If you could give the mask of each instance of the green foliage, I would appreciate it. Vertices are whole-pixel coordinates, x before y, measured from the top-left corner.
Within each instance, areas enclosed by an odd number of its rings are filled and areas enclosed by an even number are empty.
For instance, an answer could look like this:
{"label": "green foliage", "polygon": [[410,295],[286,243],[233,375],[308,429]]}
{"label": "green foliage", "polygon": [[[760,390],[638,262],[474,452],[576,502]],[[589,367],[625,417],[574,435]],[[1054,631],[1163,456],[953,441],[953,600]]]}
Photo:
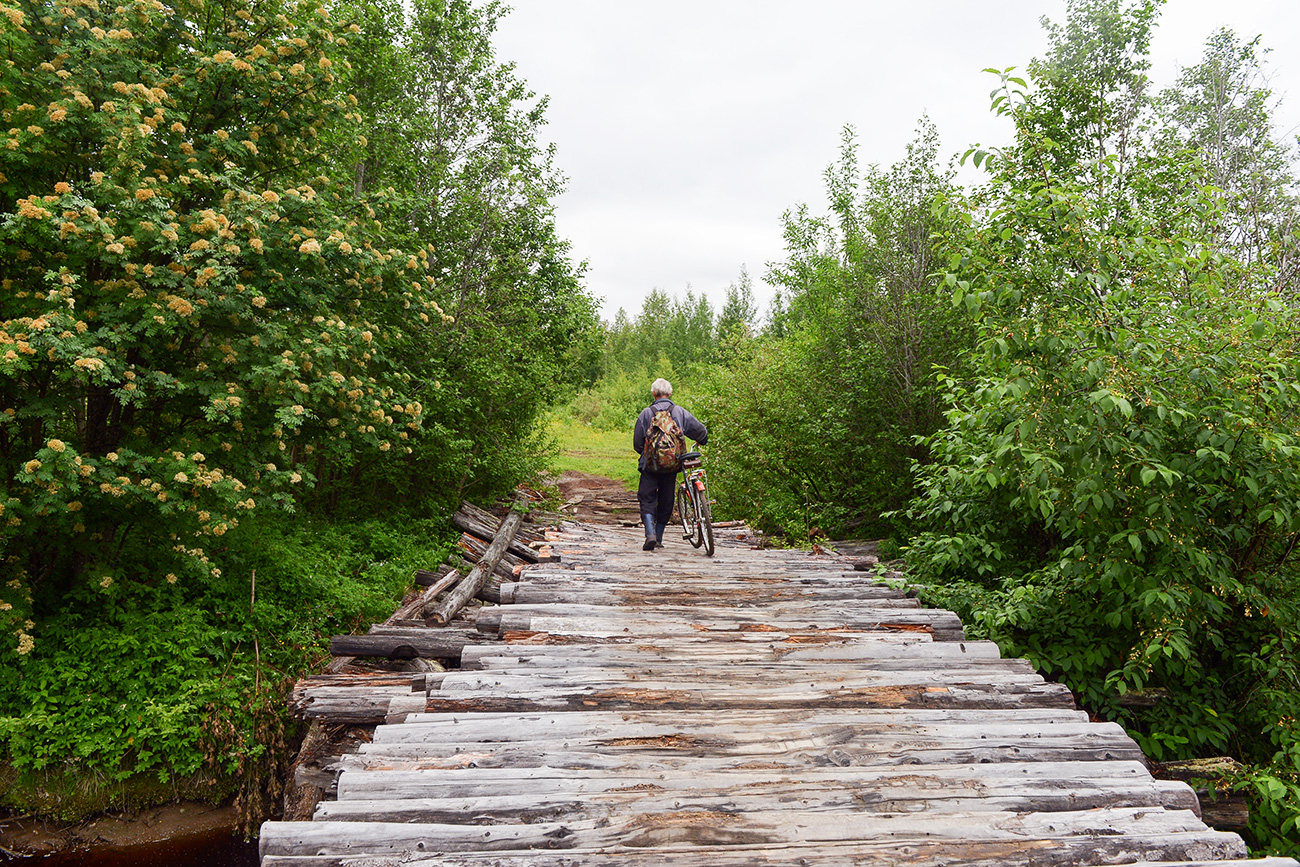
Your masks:
{"label": "green foliage", "polygon": [[201,776],[211,780],[232,779],[243,785],[245,798],[259,797],[273,780],[286,746],[285,690],[297,673],[327,657],[327,637],[385,618],[414,570],[439,561],[447,549],[433,527],[414,523],[393,527],[389,521],[334,525],[260,517],[245,523],[225,537],[224,572],[200,593],[179,582],[107,581],[38,625],[34,648],[24,656],[11,649],[1,653],[0,736],[9,765],[30,781],[6,794],[4,803],[13,807],[37,796],[43,774],[74,771],[95,776],[108,788],[146,774],[169,784]]}
{"label": "green foliage", "polygon": [[713,371],[703,387],[696,411],[710,426],[709,464],[711,493],[717,501],[717,518],[745,517],[766,533],[783,533],[798,537],[823,520],[842,522],[846,516],[836,497],[851,480],[834,474],[834,443],[843,437],[845,420],[832,395],[808,386],[814,376],[805,353],[793,341],[749,340],[734,343],[730,365]]}
{"label": "green foliage", "polygon": [[1284,769],[1276,766],[1249,769],[1236,784],[1236,789],[1245,791],[1250,797],[1250,813],[1247,834],[1254,844],[1251,849],[1276,855],[1294,857],[1300,854],[1300,836],[1297,832],[1300,824],[1300,775],[1295,774],[1293,762],[1290,768]]}
{"label": "green foliage", "polygon": [[24,1],[6,7],[0,27],[0,109],[6,121],[0,160],[0,633],[0,741],[10,765],[29,777],[81,770],[114,782],[144,772],[172,777],[205,768],[237,778],[250,816],[272,796],[263,783],[285,752],[282,682],[319,660],[323,636],[384,615],[414,566],[378,552],[416,550],[406,536],[365,526],[363,539],[307,516],[445,514],[460,496],[505,490],[546,464],[544,411],[586,372],[595,350],[595,307],[554,228],[550,200],[562,187],[549,150],[535,143],[545,107],[492,52],[490,36],[503,7],[460,0],[400,3],[131,2],[58,6]]}
{"label": "green foliage", "polygon": [[645,298],[640,313],[631,321],[621,308],[614,321],[605,327],[605,345],[600,370],[607,376],[623,373],[648,377],[647,383],[658,377],[670,378],[669,371],[687,379],[716,359],[718,352],[717,329],[711,304],[703,293],[698,296],[688,287],[684,297],[676,298],[659,289],[652,290]]}
{"label": "green foliage", "polygon": [[[1246,783],[1264,802],[1256,840],[1272,848],[1294,847],[1295,783],[1300,745],[1295,735],[1297,570],[1293,555],[1300,528],[1300,444],[1295,433],[1300,397],[1294,312],[1275,291],[1276,263],[1235,254],[1241,248],[1221,242],[1225,199],[1206,179],[1204,159],[1186,149],[1142,152],[1135,130],[1150,8],[1144,5],[1114,28],[1115,3],[1071,3],[1070,46],[1056,40],[1051,63],[1034,67],[1038,91],[1004,71],[994,106],[1017,123],[1012,147],[977,154],[992,170],[991,182],[970,201],[949,202],[946,283],[954,305],[978,321],[980,340],[970,377],[946,376],[947,426],[928,439],[934,463],[917,468],[922,491],[909,513],[923,527],[906,554],[935,602],[953,607],[980,633],[1069,686],[1089,710],[1122,722],[1155,759],[1233,753],[1258,766]],[[1147,712],[1124,707],[1123,696],[1139,689],[1165,689],[1169,697]],[[1126,139],[1127,154],[1105,143]]]}
{"label": "green foliage", "polygon": [[[577,394],[567,407],[566,415],[575,421],[605,432],[623,431],[627,432],[627,443],[630,450],[632,428],[639,413],[651,400],[649,385],[656,378],[661,376],[673,382],[676,375],[666,360],[653,370],[659,371],[652,375],[643,369],[632,372],[620,369],[608,373],[588,388]],[[683,403],[690,388],[678,389],[675,383],[674,399]]]}
{"label": "green foliage", "polygon": [[[148,549],[155,582],[167,571],[198,587],[215,571],[208,549],[255,509],[288,509],[314,475],[307,462],[349,464],[361,456],[386,454],[423,420],[419,402],[392,369],[408,335],[394,323],[414,313],[441,323],[425,251],[380,250],[367,239],[366,204],[316,170],[329,169],[316,129],[342,121],[346,103],[332,72],[336,38],[327,17],[303,6],[290,18],[264,6],[160,7],[139,3],[75,17],[73,6],[26,15],[8,32],[10,65],[38,74],[5,77],[4,110],[15,130],[2,162],[0,257],[6,262],[0,324],[0,483],[3,487],[6,598],[23,616],[40,622],[70,600],[132,575],[125,551]],[[32,591],[49,604],[44,609],[27,599]]]}
{"label": "green foliage", "polygon": [[384,231],[430,244],[429,269],[439,277],[434,295],[446,317],[433,335],[421,332],[405,346],[395,371],[419,396],[428,414],[409,459],[397,467],[367,464],[355,481],[378,492],[438,509],[453,508],[461,495],[490,496],[541,470],[546,459],[535,438],[557,393],[575,389],[590,366],[599,338],[594,300],[580,286],[581,270],[568,260],[568,244],[556,236],[550,200],[562,190],[562,178],[552,163],[553,151],[536,142],[547,102],[533,98],[510,64],[496,60],[490,38],[506,7],[495,1],[476,6],[465,0],[417,0],[407,21],[399,3],[347,3],[349,11],[370,21],[367,40],[349,44],[359,114],[369,135],[351,173],[357,190],[386,191]]}
{"label": "green foliage", "polygon": [[[1205,55],[1199,64],[1184,69],[1174,86],[1163,91],[1156,106],[1165,122],[1157,134],[1163,150],[1186,149],[1195,153],[1205,168],[1208,181],[1215,186],[1220,212],[1216,241],[1249,264],[1294,262],[1297,243],[1298,194],[1293,155],[1277,138],[1271,116],[1273,101],[1262,66],[1260,37],[1243,44],[1227,29],[1214,33],[1206,42]],[[1294,285],[1296,265],[1276,276],[1276,286]],[[1285,290],[1294,298],[1294,288]]]}
{"label": "green foliage", "polygon": [[[787,259],[774,267],[770,278],[784,289],[776,319],[762,338],[748,341],[744,330],[723,341],[725,367],[713,373],[701,404],[714,425],[713,489],[724,511],[758,520],[765,529],[802,537],[815,527],[830,533],[882,534],[892,529],[879,512],[905,503],[912,493],[908,464],[926,457],[914,440],[942,424],[942,406],[931,368],[937,364],[960,368],[962,349],[971,342],[969,328],[936,291],[931,235],[939,229],[930,206],[950,185],[949,175],[937,167],[937,132],[924,120],[904,159],[887,170],[859,171],[853,131],[846,128],[841,159],[826,172],[830,217],[814,217],[805,206],[785,217]],[[739,291],[735,306],[745,308]]]}

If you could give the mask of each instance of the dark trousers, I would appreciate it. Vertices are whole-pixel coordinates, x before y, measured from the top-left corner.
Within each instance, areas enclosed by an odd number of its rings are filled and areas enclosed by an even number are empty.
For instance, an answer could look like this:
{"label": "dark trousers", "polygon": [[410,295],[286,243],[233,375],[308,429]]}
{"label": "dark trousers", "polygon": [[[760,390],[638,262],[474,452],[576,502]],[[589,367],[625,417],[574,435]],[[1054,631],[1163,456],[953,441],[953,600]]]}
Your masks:
{"label": "dark trousers", "polygon": [[640,475],[638,498],[641,517],[653,513],[656,527],[647,529],[647,535],[656,530],[661,538],[663,529],[668,524],[673,511],[677,473],[673,472],[660,473],[643,471]]}

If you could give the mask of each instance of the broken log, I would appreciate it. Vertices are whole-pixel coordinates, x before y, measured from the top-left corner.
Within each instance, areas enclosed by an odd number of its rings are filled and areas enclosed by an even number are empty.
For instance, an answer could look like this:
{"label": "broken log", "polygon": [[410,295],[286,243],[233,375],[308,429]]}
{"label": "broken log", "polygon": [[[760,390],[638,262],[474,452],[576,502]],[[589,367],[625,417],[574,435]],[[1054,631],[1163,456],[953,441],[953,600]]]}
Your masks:
{"label": "broken log", "polygon": [[[459,549],[471,562],[476,563],[480,562],[486,554],[489,544],[475,536],[463,533],[457,543]],[[515,569],[527,565],[525,561],[506,552],[502,556],[493,570],[505,580],[513,580],[516,574]]]}
{"label": "broken log", "polygon": [[445,625],[463,608],[468,601],[481,591],[503,556],[508,545],[515,537],[522,522],[522,513],[513,510],[501,524],[500,530],[474,569],[435,607],[425,607],[426,622],[430,625]]}
{"label": "broken log", "polygon": [[[501,521],[495,516],[467,502],[463,502],[460,508],[452,517],[453,526],[484,541],[491,540],[499,530]],[[522,528],[516,539],[507,547],[510,554],[526,562],[537,563],[540,559],[536,551],[527,544],[534,541],[545,541],[537,533],[525,533]]]}
{"label": "broken log", "polygon": [[[433,601],[437,596],[456,581],[458,573],[453,569],[442,576],[418,596],[401,606],[379,626],[391,625],[396,622],[409,619],[421,615],[426,605]],[[334,653],[335,639],[346,638],[350,636],[335,636],[331,641],[331,654],[335,657],[325,669],[330,673],[338,673],[357,656],[362,656],[367,654],[354,654]]]}
{"label": "broken log", "polygon": [[431,570],[417,569],[414,573],[413,580],[416,585],[426,587],[430,586],[436,583],[443,577],[456,567],[444,564],[436,570]]}
{"label": "broken log", "polygon": [[1182,781],[1191,784],[1200,802],[1203,818],[1207,825],[1222,831],[1240,831],[1248,827],[1250,812],[1250,799],[1245,793],[1233,790],[1231,782],[1244,771],[1244,765],[1230,757],[1214,757],[1161,763],[1152,769],[1158,779]]}

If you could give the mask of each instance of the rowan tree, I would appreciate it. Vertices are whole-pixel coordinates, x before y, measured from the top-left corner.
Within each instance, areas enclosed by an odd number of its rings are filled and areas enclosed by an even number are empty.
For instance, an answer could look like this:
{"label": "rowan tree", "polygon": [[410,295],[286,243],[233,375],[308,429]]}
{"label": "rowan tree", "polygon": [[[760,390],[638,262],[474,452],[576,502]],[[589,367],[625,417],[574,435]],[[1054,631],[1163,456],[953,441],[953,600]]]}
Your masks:
{"label": "rowan tree", "polygon": [[0,493],[5,582],[0,597],[15,625],[19,652],[32,649],[31,624],[40,617],[39,599],[108,588],[118,581],[202,581],[216,569],[208,557],[214,542],[255,509],[292,508],[296,491],[314,481],[306,461],[401,453],[424,413],[391,361],[392,348],[442,325],[425,247],[379,248],[375,214],[385,194],[355,195],[348,156],[365,145],[336,72],[352,32],[315,3],[136,1],[117,6],[71,0],[61,4],[26,2],[3,7],[1,108],[7,132],[0,151]]}

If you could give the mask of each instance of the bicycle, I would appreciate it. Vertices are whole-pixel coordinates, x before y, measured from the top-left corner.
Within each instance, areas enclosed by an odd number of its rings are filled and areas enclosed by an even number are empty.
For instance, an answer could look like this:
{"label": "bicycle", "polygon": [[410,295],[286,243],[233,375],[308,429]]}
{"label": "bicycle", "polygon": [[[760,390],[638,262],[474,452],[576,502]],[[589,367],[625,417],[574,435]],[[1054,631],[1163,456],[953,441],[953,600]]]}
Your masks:
{"label": "bicycle", "polygon": [[682,455],[683,478],[678,490],[678,508],[684,531],[684,538],[696,548],[703,546],[706,556],[712,556],[715,550],[710,503],[705,472],[702,466],[702,456],[700,452],[689,452]]}

